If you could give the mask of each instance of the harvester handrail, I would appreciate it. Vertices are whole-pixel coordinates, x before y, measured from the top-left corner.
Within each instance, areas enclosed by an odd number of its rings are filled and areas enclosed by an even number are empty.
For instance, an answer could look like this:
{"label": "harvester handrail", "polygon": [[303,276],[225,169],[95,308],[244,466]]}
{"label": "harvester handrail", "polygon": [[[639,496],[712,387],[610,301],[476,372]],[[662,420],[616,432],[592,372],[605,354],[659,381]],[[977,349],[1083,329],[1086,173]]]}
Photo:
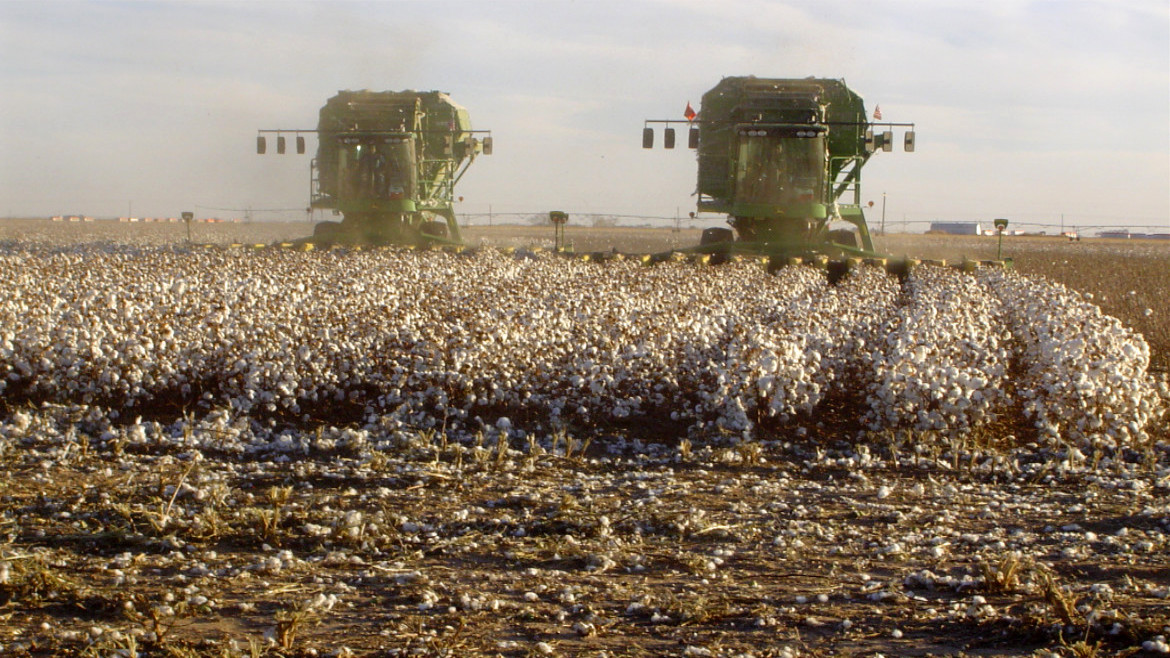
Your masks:
{"label": "harvester handrail", "polygon": [[[828,126],[853,126],[886,127],[915,128],[916,124],[912,122],[864,121],[816,121],[812,124]],[[735,122],[731,120],[716,120],[696,118],[692,120],[682,119],[645,119],[644,123],[678,124],[683,123],[690,125],[707,125],[730,124]],[[763,122],[751,122],[739,121],[739,123],[753,123],[757,125],[769,125]],[[804,124],[791,124],[795,126]]]}

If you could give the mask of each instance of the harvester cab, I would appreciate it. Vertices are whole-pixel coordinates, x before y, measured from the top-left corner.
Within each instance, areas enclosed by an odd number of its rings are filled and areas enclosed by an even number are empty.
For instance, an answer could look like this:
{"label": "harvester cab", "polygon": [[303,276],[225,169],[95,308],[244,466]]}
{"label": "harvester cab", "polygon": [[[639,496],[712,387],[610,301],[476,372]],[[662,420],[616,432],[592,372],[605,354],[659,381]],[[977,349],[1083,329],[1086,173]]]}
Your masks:
{"label": "harvester cab", "polygon": [[[821,255],[828,257],[877,256],[861,205],[860,170],[876,151],[892,151],[894,127],[905,127],[904,150],[914,151],[914,124],[869,121],[861,98],[838,79],[768,79],[751,77],[727,77],[703,96],[698,114],[688,105],[685,120],[647,120],[643,132],[643,147],[653,147],[655,124],[665,124],[664,146],[674,147],[674,125],[685,123],[689,129],[688,146],[698,150],[697,211],[727,214],[730,227],[706,229],[697,251],[710,254],[759,253],[782,258]],[[850,224],[851,228],[832,230],[834,221]]]}
{"label": "harvester cab", "polygon": [[277,133],[277,153],[285,153],[285,134],[295,134],[297,153],[304,153],[304,133],[317,133],[318,151],[310,166],[310,208],[332,209],[343,220],[318,223],[309,242],[323,244],[461,245],[463,241],[454,212],[454,187],[479,154],[490,155],[493,147],[490,131],[472,131],[468,113],[443,92],[397,92],[341,91],[322,108],[316,130],[261,130],[257,138],[257,153],[266,153],[266,133]]}

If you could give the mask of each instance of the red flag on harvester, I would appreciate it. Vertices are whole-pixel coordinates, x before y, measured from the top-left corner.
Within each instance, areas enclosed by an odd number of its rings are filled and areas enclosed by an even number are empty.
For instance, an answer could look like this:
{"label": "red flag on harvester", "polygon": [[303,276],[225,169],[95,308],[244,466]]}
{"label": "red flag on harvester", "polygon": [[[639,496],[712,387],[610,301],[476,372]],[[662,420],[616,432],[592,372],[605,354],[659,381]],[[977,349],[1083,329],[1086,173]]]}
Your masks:
{"label": "red flag on harvester", "polygon": [[874,110],[873,117],[876,120],[881,120],[882,116],[880,108],[880,105],[876,105]]}
{"label": "red flag on harvester", "polygon": [[689,121],[693,121],[697,115],[688,100],[684,114],[685,118]]}

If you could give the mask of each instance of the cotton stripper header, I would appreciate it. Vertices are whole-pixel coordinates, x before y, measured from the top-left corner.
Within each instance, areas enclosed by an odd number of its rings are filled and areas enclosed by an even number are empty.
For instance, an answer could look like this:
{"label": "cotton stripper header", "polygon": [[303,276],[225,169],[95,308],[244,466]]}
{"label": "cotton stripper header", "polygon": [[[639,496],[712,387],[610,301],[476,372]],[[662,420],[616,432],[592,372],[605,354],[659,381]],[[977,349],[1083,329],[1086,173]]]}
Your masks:
{"label": "cotton stripper header", "polygon": [[[698,149],[698,212],[725,213],[732,229],[714,228],[705,230],[698,250],[707,253],[755,252],[776,256],[822,254],[832,257],[876,255],[861,205],[860,170],[877,150],[892,151],[894,126],[909,127],[904,137],[904,150],[914,151],[913,124],[879,123],[868,121],[862,99],[838,79],[770,79],[751,77],[727,77],[703,96],[697,116],[688,106],[689,147]],[[655,123],[665,123],[664,147],[674,148],[674,124],[685,123],[677,120],[648,120],[643,133],[643,147],[653,148]],[[853,228],[829,230],[834,221],[848,222]]]}
{"label": "cotton stripper header", "polygon": [[313,243],[433,245],[438,244],[463,244],[453,208],[455,186],[477,155],[492,153],[491,132],[472,130],[468,113],[445,93],[406,91],[399,92],[341,91],[321,108],[317,130],[261,130],[257,140],[257,152],[263,154],[267,148],[265,133],[277,133],[277,153],[285,153],[285,135],[295,135],[297,153],[305,153],[303,132],[318,134],[318,153],[311,165],[311,207],[330,209],[342,216],[341,222],[321,222],[314,227]]}

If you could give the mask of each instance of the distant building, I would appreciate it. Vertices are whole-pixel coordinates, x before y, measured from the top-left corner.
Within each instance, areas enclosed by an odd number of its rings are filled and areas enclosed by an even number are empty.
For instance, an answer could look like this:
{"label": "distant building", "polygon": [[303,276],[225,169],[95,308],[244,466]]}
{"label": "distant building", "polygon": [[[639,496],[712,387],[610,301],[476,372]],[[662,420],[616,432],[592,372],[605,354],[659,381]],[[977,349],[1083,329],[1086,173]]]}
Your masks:
{"label": "distant building", "polygon": [[[981,226],[978,222],[931,222],[929,233],[938,233],[954,235],[983,235],[985,234]],[[993,231],[987,234],[993,234]]]}
{"label": "distant building", "polygon": [[1109,231],[1104,231],[1097,233],[1098,237],[1102,238],[1125,239],[1131,239],[1131,232],[1127,230],[1111,230]]}

